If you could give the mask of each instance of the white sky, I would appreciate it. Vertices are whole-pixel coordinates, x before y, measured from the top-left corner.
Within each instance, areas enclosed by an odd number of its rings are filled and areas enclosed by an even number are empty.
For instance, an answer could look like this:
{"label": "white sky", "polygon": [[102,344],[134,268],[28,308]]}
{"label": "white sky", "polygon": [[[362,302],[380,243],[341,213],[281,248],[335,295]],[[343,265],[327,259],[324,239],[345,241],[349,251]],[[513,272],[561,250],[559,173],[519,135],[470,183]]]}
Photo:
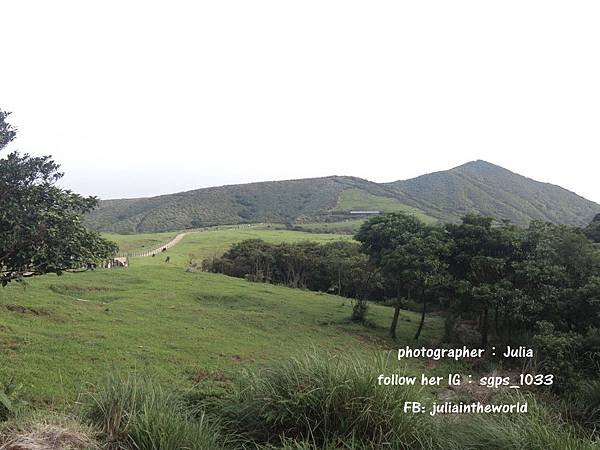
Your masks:
{"label": "white sky", "polygon": [[3,46],[0,55],[0,108],[14,112],[11,120],[21,131],[14,148],[36,154],[52,154],[67,174],[62,184],[82,193],[108,198],[153,195],[219,184],[332,175],[353,175],[377,181],[393,181],[455,166],[474,159],[484,159],[536,179],[556,183],[600,203],[600,25],[600,2],[594,1],[327,1],[113,1],[2,1],[0,19]]}

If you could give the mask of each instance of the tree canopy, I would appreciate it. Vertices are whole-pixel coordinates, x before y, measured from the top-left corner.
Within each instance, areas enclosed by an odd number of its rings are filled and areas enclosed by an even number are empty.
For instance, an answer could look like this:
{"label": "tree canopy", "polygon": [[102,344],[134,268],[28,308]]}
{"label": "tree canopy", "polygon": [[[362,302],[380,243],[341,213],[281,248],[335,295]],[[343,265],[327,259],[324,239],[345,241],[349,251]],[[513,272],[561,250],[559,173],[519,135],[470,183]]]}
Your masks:
{"label": "tree canopy", "polygon": [[356,234],[356,238],[361,244],[361,248],[370,258],[373,264],[380,268],[385,278],[387,295],[395,299],[394,317],[390,327],[390,336],[395,338],[400,308],[403,299],[416,300],[422,303],[421,322],[414,338],[419,338],[424,323],[427,297],[447,283],[447,265],[444,259],[449,250],[449,243],[442,228],[426,225],[414,216],[403,213],[393,213],[373,218],[365,223]]}
{"label": "tree canopy", "polygon": [[[66,270],[81,270],[91,267],[98,260],[110,257],[118,250],[115,244],[102,238],[98,233],[83,226],[81,220],[82,215],[96,207],[99,201],[94,197],[85,197],[59,187],[55,184],[63,175],[59,170],[59,166],[49,156],[35,157],[15,151],[0,159],[0,282],[3,286],[13,280],[19,280],[26,277],[48,273],[55,273],[59,275]],[[9,114],[0,110],[0,152],[16,137],[16,130],[7,120]]]}

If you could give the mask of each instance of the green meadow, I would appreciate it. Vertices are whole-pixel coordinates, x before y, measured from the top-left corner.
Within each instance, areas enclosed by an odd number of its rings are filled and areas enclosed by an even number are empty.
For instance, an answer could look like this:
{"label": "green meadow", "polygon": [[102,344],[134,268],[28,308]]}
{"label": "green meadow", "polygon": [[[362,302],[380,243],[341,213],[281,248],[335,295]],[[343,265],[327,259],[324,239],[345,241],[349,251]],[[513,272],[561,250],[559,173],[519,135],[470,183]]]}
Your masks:
{"label": "green meadow", "polygon": [[337,210],[342,210],[346,211],[353,210],[377,210],[385,212],[396,212],[400,211],[412,214],[427,223],[432,223],[437,220],[426,214],[422,210],[404,204],[395,198],[389,197],[377,196],[358,189],[346,189],[340,193],[336,207]]}
{"label": "green meadow", "polygon": [[[370,306],[368,327],[350,322],[351,300],[332,295],[251,282],[218,274],[187,271],[188,263],[222,253],[233,243],[246,239],[259,238],[269,242],[327,241],[352,238],[346,235],[303,233],[259,226],[218,229],[190,233],[175,247],[154,257],[131,258],[129,268],[101,269],[80,273],[68,273],[61,276],[49,275],[27,280],[24,284],[13,283],[0,291],[0,380],[14,379],[23,384],[22,393],[29,402],[61,408],[77,399],[80,394],[101,381],[108,372],[137,372],[175,386],[187,387],[208,373],[230,381],[245,367],[255,367],[277,360],[284,360],[313,351],[331,354],[351,354],[366,358],[398,346],[386,337],[391,311],[388,307],[376,305]],[[127,251],[166,242],[178,233],[161,233],[156,235],[107,235]],[[418,322],[417,314],[404,311],[399,329],[400,343],[410,340]],[[442,320],[430,317],[427,322],[425,340],[435,340],[442,332]]]}

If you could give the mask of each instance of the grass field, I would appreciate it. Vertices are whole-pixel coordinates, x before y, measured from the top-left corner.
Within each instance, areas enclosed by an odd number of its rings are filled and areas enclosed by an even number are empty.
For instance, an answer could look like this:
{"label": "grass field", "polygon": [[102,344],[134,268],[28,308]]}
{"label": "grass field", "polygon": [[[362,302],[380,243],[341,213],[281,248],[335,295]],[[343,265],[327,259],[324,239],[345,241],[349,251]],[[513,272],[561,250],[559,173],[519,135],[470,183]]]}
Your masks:
{"label": "grass field", "polygon": [[401,211],[414,215],[426,223],[434,223],[436,219],[429,216],[420,210],[404,204],[394,198],[378,196],[373,195],[361,190],[355,189],[348,189],[343,191],[340,195],[335,209],[344,211],[355,210],[378,210],[384,212],[397,212]]}
{"label": "grass field", "polygon": [[323,222],[303,223],[295,224],[295,226],[311,232],[316,230],[331,233],[340,233],[351,234],[356,232],[365,221],[365,219],[351,219],[347,220],[334,222]]}
{"label": "grass field", "polygon": [[120,252],[124,253],[149,249],[154,249],[171,240],[177,235],[177,232],[165,232],[163,233],[158,233],[136,234],[125,235],[109,233],[102,233],[104,237],[118,244],[119,246]]}
{"label": "grass field", "polygon": [[[129,269],[99,269],[95,271],[61,276],[50,275],[28,280],[25,286],[14,283],[0,291],[0,381],[14,378],[24,384],[23,393],[29,401],[60,407],[76,399],[80,393],[103,378],[108,371],[138,371],[170,384],[189,386],[199,373],[219,371],[231,378],[241,368],[301,354],[312,349],[336,353],[354,352],[364,356],[397,346],[385,337],[391,313],[389,308],[373,304],[369,315],[375,327],[369,328],[348,322],[351,309],[350,300],[335,296],[264,284],[258,284],[217,274],[186,272],[187,261],[221,253],[233,243],[250,238],[260,238],[270,242],[313,240],[323,242],[351,237],[331,234],[317,234],[247,227],[191,233],[169,251],[156,257],[132,258]],[[162,233],[157,235],[120,236],[116,239],[123,249],[166,241],[176,233]],[[399,330],[400,340],[409,340],[416,326],[417,315],[405,311]],[[431,340],[441,332],[441,320],[428,319],[425,337]],[[165,254],[171,257],[171,263],[165,263]]]}

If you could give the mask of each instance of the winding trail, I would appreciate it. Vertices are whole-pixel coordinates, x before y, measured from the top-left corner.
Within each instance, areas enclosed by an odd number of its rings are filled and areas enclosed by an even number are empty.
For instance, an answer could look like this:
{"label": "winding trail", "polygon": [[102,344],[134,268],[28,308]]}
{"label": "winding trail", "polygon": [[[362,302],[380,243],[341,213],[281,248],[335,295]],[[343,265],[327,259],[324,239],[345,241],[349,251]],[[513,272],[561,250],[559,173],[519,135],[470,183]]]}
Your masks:
{"label": "winding trail", "polygon": [[159,253],[164,249],[168,249],[179,243],[187,234],[194,233],[192,232],[185,232],[177,234],[170,242],[163,244],[156,248],[150,250],[146,250],[135,252],[127,253],[123,256],[132,257],[145,257],[155,255]]}
{"label": "winding trail", "polygon": [[179,243],[186,235],[196,233],[225,230],[223,229],[237,229],[248,228],[254,225],[264,225],[261,223],[253,224],[217,226],[198,229],[177,234],[173,239],[151,250],[142,250],[118,254],[119,257],[146,257],[158,254],[164,249],[168,249]]}

